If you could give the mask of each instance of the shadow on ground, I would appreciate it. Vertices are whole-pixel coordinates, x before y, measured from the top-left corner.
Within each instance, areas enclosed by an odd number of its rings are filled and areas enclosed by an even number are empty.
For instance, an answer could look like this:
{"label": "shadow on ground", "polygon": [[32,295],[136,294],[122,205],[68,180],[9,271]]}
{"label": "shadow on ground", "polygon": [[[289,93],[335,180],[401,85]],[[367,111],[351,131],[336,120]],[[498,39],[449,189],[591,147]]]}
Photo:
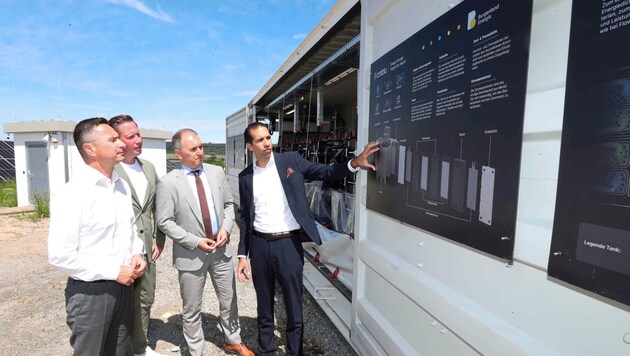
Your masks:
{"label": "shadow on ground", "polygon": [[[188,355],[186,342],[183,335],[181,314],[177,314],[169,317],[166,323],[160,319],[151,319],[149,331],[149,346],[155,350],[158,341],[164,341],[170,344],[179,346],[181,355]],[[217,316],[207,313],[202,313],[202,326],[204,334],[204,338],[206,342],[214,344],[217,348],[222,349],[225,345],[224,339]],[[254,348],[257,344],[256,319],[248,317],[240,316],[241,328],[241,336],[244,343]]]}
{"label": "shadow on ground", "polygon": [[[181,314],[176,314],[169,317],[166,323],[160,319],[151,319],[149,331],[149,346],[155,350],[158,341],[163,341],[173,345],[179,345],[181,355],[189,355],[187,346],[182,329],[182,319]],[[275,316],[276,354],[286,354],[286,340],[285,336],[286,314],[281,293],[277,293],[275,300]],[[219,322],[218,317],[212,314],[202,312],[202,325],[205,341],[214,345],[219,349],[223,349],[225,345],[223,334]],[[241,330],[241,337],[243,342],[256,352],[258,348],[257,339],[258,335],[256,318],[240,316]],[[305,325],[304,346],[304,355],[326,355],[325,347],[309,337],[308,329]],[[303,303],[314,303],[307,296]],[[305,320],[306,325],[310,321]]]}

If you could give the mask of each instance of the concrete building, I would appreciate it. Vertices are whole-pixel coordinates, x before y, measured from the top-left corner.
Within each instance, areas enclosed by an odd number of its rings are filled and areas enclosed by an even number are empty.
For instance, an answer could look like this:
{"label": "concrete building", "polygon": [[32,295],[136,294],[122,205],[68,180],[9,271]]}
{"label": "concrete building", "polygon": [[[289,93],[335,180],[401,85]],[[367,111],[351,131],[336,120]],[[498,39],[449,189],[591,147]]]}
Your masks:
{"label": "concrete building", "polygon": [[[3,124],[3,131],[8,134],[13,134],[14,140],[16,179],[18,202],[18,206],[30,205],[37,194],[49,195],[68,181],[84,163],[75,145],[72,135],[76,122],[57,120],[43,121],[13,122]],[[171,138],[172,132],[150,129],[142,129],[141,133],[143,137],[143,150],[142,157],[152,162],[155,166],[158,176],[166,175],[166,156],[165,141]]]}

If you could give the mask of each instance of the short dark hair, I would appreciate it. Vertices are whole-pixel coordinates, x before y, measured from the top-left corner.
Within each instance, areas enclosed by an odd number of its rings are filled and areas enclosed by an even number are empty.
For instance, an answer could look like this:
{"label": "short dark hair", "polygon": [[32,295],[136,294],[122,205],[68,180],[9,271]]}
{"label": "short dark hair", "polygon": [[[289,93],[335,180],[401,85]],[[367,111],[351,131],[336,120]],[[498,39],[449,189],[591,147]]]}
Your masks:
{"label": "short dark hair", "polygon": [[179,130],[178,130],[173,136],[171,141],[173,145],[174,149],[181,149],[181,141],[182,135],[188,132],[192,133],[198,136],[197,132],[195,130],[188,128],[184,128]]}
{"label": "short dark hair", "polygon": [[126,122],[132,122],[137,125],[134,120],[130,115],[124,114],[119,114],[109,119],[109,125],[113,128],[118,132],[118,131],[117,127],[123,123]]}
{"label": "short dark hair", "polygon": [[100,125],[105,124],[107,126],[108,122],[105,118],[99,117],[91,118],[80,121],[75,127],[73,133],[73,138],[76,146],[85,162],[87,158],[87,154],[83,148],[83,144],[88,141],[88,139],[94,129]]}
{"label": "short dark hair", "polygon": [[268,125],[264,124],[260,122],[257,121],[252,123],[247,126],[244,132],[244,137],[245,143],[249,143],[252,144],[253,142],[253,138],[251,134],[251,130],[261,127],[267,128],[268,131],[269,129]]}

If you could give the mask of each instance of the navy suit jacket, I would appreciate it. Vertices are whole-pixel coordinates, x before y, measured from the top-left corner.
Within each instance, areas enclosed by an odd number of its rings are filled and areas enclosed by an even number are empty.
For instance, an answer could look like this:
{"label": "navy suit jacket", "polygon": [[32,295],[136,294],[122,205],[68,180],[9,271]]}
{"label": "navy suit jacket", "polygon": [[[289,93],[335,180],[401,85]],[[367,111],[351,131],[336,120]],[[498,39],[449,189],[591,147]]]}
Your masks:
{"label": "navy suit jacket", "polygon": [[[307,200],[304,183],[306,179],[330,181],[341,179],[352,174],[348,167],[347,161],[342,163],[331,165],[318,164],[305,159],[296,152],[274,153],[274,159],[288,204],[293,215],[309,239],[319,245],[321,241],[316,225]],[[239,175],[239,190],[241,207],[240,238],[237,254],[247,256],[249,252],[250,239],[252,235],[255,208],[253,202],[253,164],[249,164]]]}

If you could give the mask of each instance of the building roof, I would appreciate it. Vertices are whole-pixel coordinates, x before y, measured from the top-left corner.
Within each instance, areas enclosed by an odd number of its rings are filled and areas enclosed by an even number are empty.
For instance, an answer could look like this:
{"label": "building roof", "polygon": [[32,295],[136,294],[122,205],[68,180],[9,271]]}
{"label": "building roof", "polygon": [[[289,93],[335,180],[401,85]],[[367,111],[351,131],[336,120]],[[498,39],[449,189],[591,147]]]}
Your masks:
{"label": "building roof", "polygon": [[[43,120],[39,121],[33,121],[11,122],[6,123],[2,126],[5,133],[22,133],[45,132],[73,132],[77,122],[60,120]],[[161,130],[144,128],[139,130],[144,138],[159,139],[170,140],[173,132]]]}
{"label": "building roof", "polygon": [[250,105],[261,106],[268,105],[281,96],[302,78],[309,74],[331,56],[360,34],[360,0],[339,0],[331,10],[302,42],[269,80],[250,101]]}
{"label": "building roof", "polygon": [[4,123],[3,130],[6,133],[19,133],[42,132],[56,131],[61,132],[73,132],[75,126],[78,123],[73,121],[51,120],[42,120],[40,121],[30,121],[12,122]]}

